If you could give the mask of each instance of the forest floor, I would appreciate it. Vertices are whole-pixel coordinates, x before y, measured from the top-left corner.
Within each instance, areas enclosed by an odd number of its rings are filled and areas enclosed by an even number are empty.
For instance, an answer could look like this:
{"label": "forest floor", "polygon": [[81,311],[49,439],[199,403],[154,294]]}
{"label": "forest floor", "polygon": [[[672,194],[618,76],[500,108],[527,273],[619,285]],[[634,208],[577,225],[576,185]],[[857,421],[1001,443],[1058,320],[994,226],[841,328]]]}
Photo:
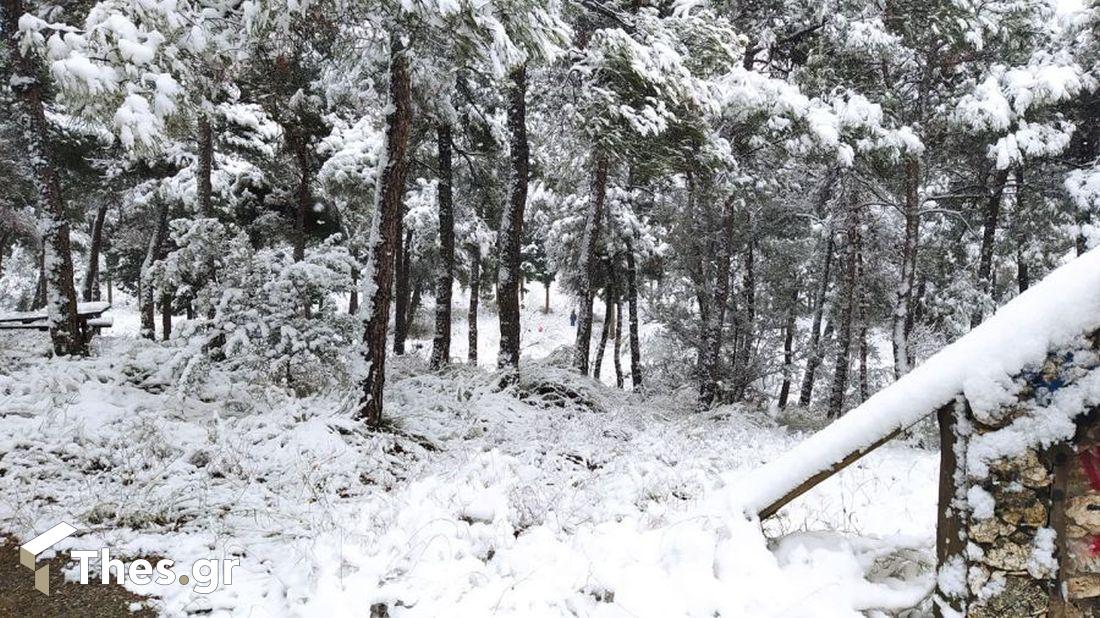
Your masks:
{"label": "forest floor", "polygon": [[[936,455],[904,442],[888,445],[809,493],[764,526],[742,516],[730,481],[794,445],[803,435],[758,412],[731,406],[693,413],[691,389],[640,397],[573,374],[553,350],[571,339],[567,306],[545,316],[533,307],[525,310],[525,366],[520,384],[502,388],[494,373],[460,364],[433,374],[417,354],[395,359],[388,371],[386,407],[393,424],[387,432],[367,432],[349,417],[349,396],[290,397],[277,390],[230,383],[193,393],[178,392],[162,375],[172,348],[135,339],[126,310],[116,312],[116,329],[97,339],[93,357],[60,363],[44,359],[45,339],[0,338],[0,533],[22,542],[63,520],[81,529],[57,550],[109,547],[116,556],[165,556],[187,570],[199,558],[240,557],[231,584],[202,595],[189,586],[125,586],[132,592],[153,596],[145,605],[164,615],[363,616],[373,604],[384,604],[390,616],[854,616],[894,612],[924,600],[932,583]],[[487,318],[480,334],[490,341],[496,324]],[[481,349],[483,361],[495,361],[495,350]]]}

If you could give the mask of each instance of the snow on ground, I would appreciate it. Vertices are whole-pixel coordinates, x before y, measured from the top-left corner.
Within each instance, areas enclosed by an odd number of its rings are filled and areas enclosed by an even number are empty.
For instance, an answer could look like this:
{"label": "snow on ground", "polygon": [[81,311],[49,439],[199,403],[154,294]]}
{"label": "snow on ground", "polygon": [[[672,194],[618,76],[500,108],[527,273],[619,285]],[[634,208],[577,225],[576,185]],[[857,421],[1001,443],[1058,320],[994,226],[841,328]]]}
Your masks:
{"label": "snow on ground", "polygon": [[[24,540],[64,519],[83,529],[59,549],[108,547],[122,555],[169,557],[187,569],[197,559],[235,555],[243,560],[231,584],[205,596],[184,585],[129,587],[159,597],[150,604],[171,617],[211,609],[215,615],[280,616],[363,616],[373,603],[386,603],[390,616],[848,616],[914,605],[928,593],[934,521],[936,456],[901,443],[885,447],[801,499],[764,528],[744,518],[725,481],[776,457],[802,439],[761,415],[731,406],[697,415],[691,390],[645,397],[600,386],[561,367],[553,348],[572,339],[565,306],[546,316],[528,306],[525,339],[525,366],[520,384],[502,389],[492,373],[461,365],[433,375],[414,354],[392,362],[385,406],[396,427],[391,433],[368,433],[349,418],[350,395],[294,399],[274,390],[214,380],[201,393],[179,393],[160,376],[174,350],[131,337],[125,308],[116,312],[114,334],[96,339],[95,357],[59,363],[33,357],[46,347],[46,339],[0,338],[0,530]],[[486,343],[495,337],[495,320],[480,326]],[[495,349],[480,350],[487,365],[495,361]]]}

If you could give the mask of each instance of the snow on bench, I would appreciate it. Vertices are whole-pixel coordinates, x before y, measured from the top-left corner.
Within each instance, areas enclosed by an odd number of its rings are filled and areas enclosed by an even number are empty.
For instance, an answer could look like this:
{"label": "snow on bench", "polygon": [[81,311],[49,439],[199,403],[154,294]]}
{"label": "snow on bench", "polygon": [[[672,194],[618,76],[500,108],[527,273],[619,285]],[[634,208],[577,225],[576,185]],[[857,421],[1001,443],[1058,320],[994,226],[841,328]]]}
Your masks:
{"label": "snow on bench", "polygon": [[973,408],[989,410],[1001,405],[1005,386],[1026,367],[1043,363],[1049,350],[1066,344],[1100,327],[1100,249],[1095,249],[1062,266],[999,309],[995,315],[853,410],[779,457],[730,484],[731,497],[744,507],[747,512],[765,518],[775,514],[782,506],[963,394]]}
{"label": "snow on bench", "polygon": [[[44,310],[25,312],[16,312],[0,315],[0,330],[48,330],[48,313]],[[77,304],[77,318],[83,327],[94,327],[99,328],[110,327],[113,323],[113,318],[103,315],[111,306],[108,302],[82,302]]]}

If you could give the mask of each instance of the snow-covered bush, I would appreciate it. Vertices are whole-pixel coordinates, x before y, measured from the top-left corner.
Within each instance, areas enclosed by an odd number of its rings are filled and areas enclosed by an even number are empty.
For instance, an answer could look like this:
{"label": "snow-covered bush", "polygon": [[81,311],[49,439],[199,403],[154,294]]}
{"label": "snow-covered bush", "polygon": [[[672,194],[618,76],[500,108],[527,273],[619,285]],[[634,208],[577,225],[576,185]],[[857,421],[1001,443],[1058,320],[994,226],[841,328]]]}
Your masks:
{"label": "snow-covered bush", "polygon": [[173,238],[178,248],[156,266],[159,284],[177,289],[177,298],[194,306],[197,318],[186,323],[180,333],[188,357],[180,379],[183,385],[197,384],[212,369],[244,374],[247,379],[284,385],[302,395],[336,383],[347,376],[347,347],[355,338],[357,321],[338,304],[339,297],[351,288],[352,260],[347,251],[331,239],[307,251],[304,261],[294,262],[289,249],[253,247],[247,235],[212,219],[173,221]]}

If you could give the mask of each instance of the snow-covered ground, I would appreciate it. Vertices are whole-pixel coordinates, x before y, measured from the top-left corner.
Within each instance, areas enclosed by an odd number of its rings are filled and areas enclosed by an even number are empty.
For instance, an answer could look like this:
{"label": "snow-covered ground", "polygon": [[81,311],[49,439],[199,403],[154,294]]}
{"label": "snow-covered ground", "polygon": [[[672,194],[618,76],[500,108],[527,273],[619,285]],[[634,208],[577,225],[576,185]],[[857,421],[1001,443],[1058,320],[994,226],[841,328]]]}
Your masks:
{"label": "snow-covered ground", "polygon": [[[886,446],[802,498],[764,527],[744,518],[727,481],[788,450],[802,437],[760,414],[729,406],[703,414],[692,412],[693,390],[642,396],[609,388],[564,369],[553,350],[573,340],[566,297],[554,293],[554,312],[541,314],[541,288],[524,311],[524,379],[503,389],[492,373],[460,364],[434,375],[415,354],[391,362],[386,403],[393,433],[366,433],[347,413],[355,393],[299,399],[245,385],[217,384],[217,396],[181,393],[164,384],[157,371],[168,364],[172,349],[133,338],[137,318],[124,306],[117,309],[111,335],[98,338],[94,357],[60,363],[36,357],[46,340],[0,338],[0,530],[24,540],[64,519],[82,528],[59,549],[108,547],[123,555],[169,557],[185,568],[199,558],[240,556],[232,584],[204,596],[185,585],[133,588],[157,596],[149,604],[172,616],[212,609],[217,616],[365,616],[374,603],[385,603],[390,616],[847,616],[914,605],[929,592],[935,506],[936,455],[901,443]],[[496,318],[486,310],[480,327],[482,365],[495,364]],[[465,357],[465,310],[457,310],[453,355]]]}

